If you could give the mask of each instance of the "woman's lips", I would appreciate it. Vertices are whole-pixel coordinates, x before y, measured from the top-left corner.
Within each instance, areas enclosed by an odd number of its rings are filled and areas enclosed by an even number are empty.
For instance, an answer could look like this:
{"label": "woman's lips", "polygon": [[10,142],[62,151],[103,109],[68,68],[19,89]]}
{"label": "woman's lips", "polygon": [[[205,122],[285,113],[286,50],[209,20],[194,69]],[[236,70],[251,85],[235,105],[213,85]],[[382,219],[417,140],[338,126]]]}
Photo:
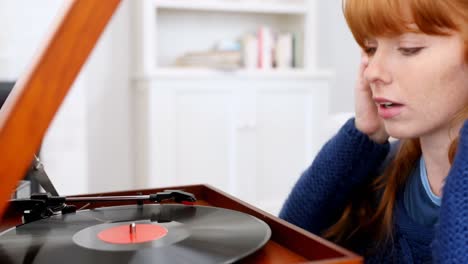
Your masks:
{"label": "woman's lips", "polygon": [[384,119],[390,119],[400,114],[401,113],[404,106],[400,104],[394,105],[388,107],[382,104],[378,104],[378,114]]}
{"label": "woman's lips", "polygon": [[385,119],[389,119],[394,117],[400,114],[404,106],[403,104],[394,101],[386,98],[380,97],[377,97],[373,98],[378,108],[378,113],[381,117]]}

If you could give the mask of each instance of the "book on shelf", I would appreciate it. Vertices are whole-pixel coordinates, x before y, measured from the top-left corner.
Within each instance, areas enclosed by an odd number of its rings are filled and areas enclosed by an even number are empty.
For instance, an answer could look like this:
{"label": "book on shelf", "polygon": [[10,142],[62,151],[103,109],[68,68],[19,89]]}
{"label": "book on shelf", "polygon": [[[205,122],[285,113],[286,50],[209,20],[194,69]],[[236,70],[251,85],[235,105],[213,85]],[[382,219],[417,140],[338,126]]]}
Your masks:
{"label": "book on shelf", "polygon": [[284,34],[279,34],[277,37],[274,54],[275,54],[274,59],[275,57],[274,63],[276,68],[285,69],[292,68],[294,65],[294,47],[293,49],[294,44],[293,35],[290,33],[282,33]]}
{"label": "book on shelf", "polygon": [[175,65],[179,67],[202,67],[220,69],[228,70],[231,69],[237,69],[241,68],[242,60],[242,55],[240,51],[217,51],[215,50],[213,51],[189,52],[177,59]]}
{"label": "book on shelf", "polygon": [[256,69],[258,68],[259,58],[258,60],[259,55],[258,42],[257,36],[253,34],[246,34],[242,39],[242,55],[243,67],[246,69]]}
{"label": "book on shelf", "polygon": [[[252,52],[253,56],[257,56],[258,61],[257,66],[258,69],[266,69],[266,70],[274,68],[285,69],[296,67],[295,62],[296,53],[295,44],[295,35],[292,33],[274,33],[269,27],[263,26],[258,29],[256,40],[258,44],[257,54]],[[245,60],[249,60],[252,58],[248,58]],[[250,44],[243,42],[247,45]]]}
{"label": "book on shelf", "polygon": [[273,36],[272,32],[270,28],[265,26],[263,26],[259,28],[258,33],[258,68],[267,70],[272,68],[273,66],[273,58],[272,54],[274,49],[273,44]]}
{"label": "book on shelf", "polygon": [[176,67],[185,67],[208,68],[227,70],[233,70],[242,68],[250,70],[254,69],[265,70],[269,70],[274,68],[281,69],[289,69],[297,67],[295,60],[296,54],[296,41],[294,33],[274,33],[270,27],[261,25],[255,33],[248,33],[241,36],[240,40],[223,40],[216,42],[212,49],[204,51],[191,51],[176,59],[175,64]]}

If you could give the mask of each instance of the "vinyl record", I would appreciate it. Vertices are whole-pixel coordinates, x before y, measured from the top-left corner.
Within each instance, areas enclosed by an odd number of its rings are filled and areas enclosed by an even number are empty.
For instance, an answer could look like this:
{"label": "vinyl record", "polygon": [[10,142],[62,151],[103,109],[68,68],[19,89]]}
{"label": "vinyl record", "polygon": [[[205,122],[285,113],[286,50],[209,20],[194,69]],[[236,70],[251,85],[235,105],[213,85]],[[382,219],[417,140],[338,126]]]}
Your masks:
{"label": "vinyl record", "polygon": [[22,263],[45,264],[64,263],[68,264],[83,263],[201,263],[231,263],[237,261],[261,248],[269,240],[271,233],[269,226],[255,217],[236,211],[208,206],[191,206],[167,204],[168,205],[121,206],[101,208],[63,215],[57,215],[10,229],[0,235],[0,262],[4,264]]}

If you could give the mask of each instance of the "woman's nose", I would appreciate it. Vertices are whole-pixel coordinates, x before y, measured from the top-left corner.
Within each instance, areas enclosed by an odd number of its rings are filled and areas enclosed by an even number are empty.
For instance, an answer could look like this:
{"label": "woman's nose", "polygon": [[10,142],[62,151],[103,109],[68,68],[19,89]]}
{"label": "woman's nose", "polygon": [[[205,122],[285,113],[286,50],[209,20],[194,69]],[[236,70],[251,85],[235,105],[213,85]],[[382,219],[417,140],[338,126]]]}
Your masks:
{"label": "woman's nose", "polygon": [[376,52],[373,56],[369,56],[367,66],[364,72],[364,78],[370,83],[387,83],[391,82],[391,76],[388,65],[388,57],[381,52]]}

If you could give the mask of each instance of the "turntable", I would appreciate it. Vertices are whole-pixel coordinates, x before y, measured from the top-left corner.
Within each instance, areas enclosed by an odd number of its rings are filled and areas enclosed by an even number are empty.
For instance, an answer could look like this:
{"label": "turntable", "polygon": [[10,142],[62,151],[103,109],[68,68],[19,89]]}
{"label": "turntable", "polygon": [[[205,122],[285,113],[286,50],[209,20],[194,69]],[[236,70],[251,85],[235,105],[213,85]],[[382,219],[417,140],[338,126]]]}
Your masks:
{"label": "turntable", "polygon": [[[6,229],[0,235],[0,259],[10,261],[4,263],[63,263],[65,257],[67,263],[99,262],[104,263],[283,263],[362,263],[362,258],[323,239],[305,231],[237,199],[211,186],[205,185],[193,185],[168,188],[176,192],[196,197],[194,204],[179,204],[192,200],[176,199],[155,203],[147,197],[167,193],[167,189],[152,189],[84,195],[68,197],[67,205],[83,209],[76,212],[68,212],[22,225],[20,217],[10,204],[3,222],[19,227]],[[138,236],[141,229],[143,236]]]}
{"label": "turntable", "polygon": [[[50,193],[33,196],[29,199],[0,203],[1,224],[0,235],[0,263],[18,263],[223,263],[362,263],[362,258],[344,249],[245,203],[215,188],[205,185],[193,185],[158,189],[137,190],[109,193],[62,197],[48,186]],[[104,28],[120,1],[71,0],[68,5],[47,44],[32,65],[29,72],[19,80],[0,112],[0,173],[2,180],[0,187],[0,201],[7,201],[17,183],[28,169],[31,160],[62,101]],[[47,88],[43,86],[47,79]]]}
{"label": "turntable", "polygon": [[[85,197],[62,197],[47,195],[34,195],[29,199],[14,199],[10,204],[13,208],[28,211],[27,223],[5,231],[0,236],[0,257],[7,263],[61,263],[65,260],[69,263],[202,263],[231,263],[239,260],[261,248],[270,239],[271,231],[266,223],[250,215],[233,210],[216,207],[187,204],[196,201],[192,194],[174,189],[149,195]],[[76,202],[98,203],[104,201],[134,201],[136,204],[105,207],[76,211],[72,209],[77,207],[63,203]],[[169,198],[185,204],[166,204],[161,202]],[[158,204],[144,204],[144,201],[157,202]]]}

